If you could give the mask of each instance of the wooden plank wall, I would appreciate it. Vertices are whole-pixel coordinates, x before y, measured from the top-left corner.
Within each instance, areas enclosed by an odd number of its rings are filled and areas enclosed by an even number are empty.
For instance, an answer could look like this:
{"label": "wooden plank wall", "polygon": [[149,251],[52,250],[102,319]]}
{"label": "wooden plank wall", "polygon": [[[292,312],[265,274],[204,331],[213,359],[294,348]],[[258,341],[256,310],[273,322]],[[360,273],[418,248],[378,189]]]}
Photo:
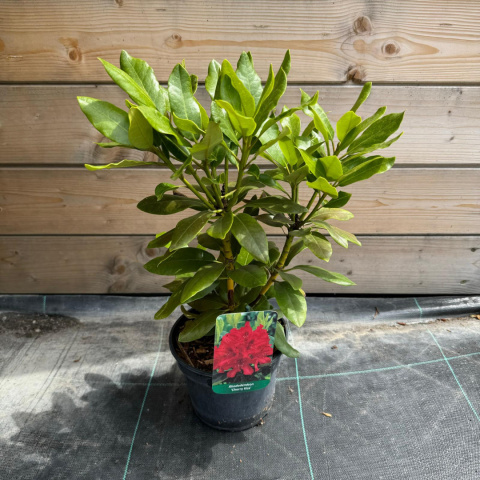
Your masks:
{"label": "wooden plank wall", "polygon": [[[479,294],[480,286],[480,3],[470,0],[346,0],[341,2],[275,1],[210,2],[150,0],[124,0],[72,2],[65,0],[39,0],[27,4],[12,0],[2,0],[0,10],[0,293],[162,293],[162,280],[144,271],[142,265],[158,252],[145,248],[154,233],[170,228],[174,219],[151,216],[135,210],[136,202],[151,193],[155,185],[168,177],[165,170],[88,172],[81,166],[84,162],[100,164],[128,158],[148,158],[148,154],[118,149],[99,149],[94,143],[103,139],[84,118],[76,103],[76,95],[94,96],[123,106],[124,93],[110,82],[97,57],[117,64],[121,48],[150,62],[160,82],[165,83],[173,66],[184,57],[189,71],[204,79],[210,58],[236,60],[243,49],[252,51],[257,69],[265,79],[269,62],[277,67],[287,47],[292,51],[292,68],[283,102],[292,106],[299,101],[299,85],[311,94],[319,88],[321,102],[334,121],[353,104],[363,81],[374,81],[373,93],[361,113],[367,115],[386,103],[391,111],[406,111],[403,138],[390,149],[398,159],[393,171],[352,187],[354,197],[349,208],[357,215],[348,225],[362,240],[364,247],[336,248],[328,268],[349,275],[358,285],[349,289],[326,284],[305,275],[305,289],[312,293],[408,294]],[[319,260],[305,252],[297,262],[314,264]],[[198,99],[208,108],[208,97],[203,87],[199,87]],[[282,241],[271,231],[273,241]]]}

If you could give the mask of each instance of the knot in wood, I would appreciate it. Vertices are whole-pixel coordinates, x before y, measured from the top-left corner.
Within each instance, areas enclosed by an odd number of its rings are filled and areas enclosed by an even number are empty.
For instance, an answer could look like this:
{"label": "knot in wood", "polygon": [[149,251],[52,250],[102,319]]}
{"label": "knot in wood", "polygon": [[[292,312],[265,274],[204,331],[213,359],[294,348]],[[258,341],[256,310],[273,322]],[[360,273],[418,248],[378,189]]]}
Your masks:
{"label": "knot in wood", "polygon": [[347,74],[347,80],[349,80],[355,83],[360,83],[364,81],[366,76],[366,74],[365,70],[362,66],[356,65],[358,66],[352,66],[348,69]]}
{"label": "knot in wood", "polygon": [[365,34],[369,34],[372,32],[373,28],[370,18],[367,16],[359,16],[355,21],[353,25],[354,32],[359,35]]}
{"label": "knot in wood", "polygon": [[397,42],[393,40],[389,40],[389,41],[385,43],[382,47],[382,51],[385,56],[389,56],[389,57],[397,55],[400,51],[400,47],[398,43]]}
{"label": "knot in wood", "polygon": [[177,33],[173,33],[166,41],[166,45],[169,47],[174,49],[179,48],[183,45],[182,39],[181,35]]}

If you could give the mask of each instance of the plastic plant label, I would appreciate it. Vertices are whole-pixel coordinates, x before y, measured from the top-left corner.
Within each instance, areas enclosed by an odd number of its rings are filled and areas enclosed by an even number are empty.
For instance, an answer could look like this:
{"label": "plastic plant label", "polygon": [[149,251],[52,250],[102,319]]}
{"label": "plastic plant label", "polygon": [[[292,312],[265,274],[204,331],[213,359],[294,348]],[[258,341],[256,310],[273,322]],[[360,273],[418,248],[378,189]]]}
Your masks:
{"label": "plastic plant label", "polygon": [[258,390],[266,387],[270,381],[272,359],[277,316],[276,311],[252,311],[219,315],[216,320],[212,389],[216,394],[233,394]]}

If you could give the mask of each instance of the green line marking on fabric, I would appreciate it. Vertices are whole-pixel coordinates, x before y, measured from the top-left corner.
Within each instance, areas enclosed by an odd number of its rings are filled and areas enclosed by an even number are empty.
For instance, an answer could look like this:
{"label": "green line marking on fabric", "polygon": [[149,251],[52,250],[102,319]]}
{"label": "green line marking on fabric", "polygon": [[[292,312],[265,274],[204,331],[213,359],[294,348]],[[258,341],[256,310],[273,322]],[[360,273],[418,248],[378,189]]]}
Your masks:
{"label": "green line marking on fabric", "polygon": [[160,339],[157,353],[155,361],[151,371],[150,377],[149,379],[141,406],[137,422],[134,431],[128,455],[124,473],[123,480],[125,480],[127,476],[130,462],[135,441],[136,435],[139,427],[146,401],[152,381],[156,368],[160,354],[163,340],[163,325],[162,323],[160,333]]}
{"label": "green line marking on fabric", "polygon": [[430,330],[428,331],[439,349],[452,374],[456,382],[464,396],[467,402],[474,414],[477,420],[480,422],[480,417],[470,400],[465,391],[451,365],[442,348],[436,338]]}
{"label": "green line marking on fabric", "polygon": [[414,300],[418,309],[420,313],[420,319],[422,319],[423,315],[423,311],[416,298],[414,298]]}
{"label": "green line marking on fabric", "polygon": [[296,374],[298,393],[299,405],[300,417],[304,440],[306,451],[307,459],[311,477],[312,480],[314,480],[313,468],[311,463],[306,433],[304,422],[302,403],[301,394],[300,383],[299,379],[298,364],[297,358],[295,358],[295,362]]}

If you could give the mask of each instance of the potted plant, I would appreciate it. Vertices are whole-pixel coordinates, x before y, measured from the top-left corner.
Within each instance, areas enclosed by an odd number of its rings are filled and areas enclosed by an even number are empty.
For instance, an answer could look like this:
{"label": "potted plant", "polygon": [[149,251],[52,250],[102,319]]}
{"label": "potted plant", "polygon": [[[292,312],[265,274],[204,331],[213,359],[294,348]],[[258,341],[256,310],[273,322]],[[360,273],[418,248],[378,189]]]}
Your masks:
{"label": "potted plant", "polygon": [[[235,68],[227,61],[209,63],[205,87],[211,98],[209,114],[195,96],[199,78],[188,73],[184,62],[174,66],[166,88],[160,86],[149,64],[122,51],[119,68],[101,59],[112,80],[129,95],[126,111],[104,101],[78,96],[81,109],[97,130],[111,141],[99,144],[103,148],[126,147],[155,153],[155,162],[127,160],[103,166],[85,165],[89,170],[135,167],[153,168],[153,163],[171,172],[170,182],[160,182],[152,193],[137,204],[141,212],[162,216],[190,210],[191,214],[179,221],[173,229],[158,234],[149,244],[149,248],[165,248],[163,255],[149,261],[144,267],[151,273],[171,277],[164,286],[172,294],[155,315],[156,320],[167,318],[179,305],[183,313],[171,330],[169,347],[186,377],[195,411],[204,422],[219,429],[240,430],[254,425],[266,414],[273,400],[276,370],[281,354],[296,358],[300,353],[288,343],[287,321],[300,328],[306,319],[307,303],[298,272],[310,274],[321,280],[342,285],[354,285],[346,276],[315,265],[303,265],[291,262],[303,249],[309,249],[320,261],[328,262],[332,253],[331,239],[346,249],[349,242],[361,245],[354,235],[332,224],[331,220],[348,220],[354,216],[344,208],[352,196],[343,188],[389,170],[396,160],[373,152],[391,146],[402,134],[392,137],[402,123],[403,113],[385,114],[386,106],[364,120],[356,112],[369,95],[372,84],[365,84],[355,104],[336,123],[336,132],[318,101],[318,92],[311,96],[300,90],[299,106],[279,109],[279,102],[286,89],[290,63],[289,50],[276,74],[271,66],[264,85],[255,70],[251,54],[243,52]],[[220,314],[272,310],[271,300],[276,300],[282,321],[277,324],[270,384],[265,389],[233,395],[219,395],[212,392],[213,349],[216,320]],[[268,239],[266,229],[282,233],[285,239],[281,245]],[[237,357],[237,368],[244,376],[251,373],[259,362],[243,366]],[[310,117],[308,124],[302,127],[298,111]],[[300,202],[300,191],[309,191],[309,201]],[[223,362],[223,371],[234,371]]]}

